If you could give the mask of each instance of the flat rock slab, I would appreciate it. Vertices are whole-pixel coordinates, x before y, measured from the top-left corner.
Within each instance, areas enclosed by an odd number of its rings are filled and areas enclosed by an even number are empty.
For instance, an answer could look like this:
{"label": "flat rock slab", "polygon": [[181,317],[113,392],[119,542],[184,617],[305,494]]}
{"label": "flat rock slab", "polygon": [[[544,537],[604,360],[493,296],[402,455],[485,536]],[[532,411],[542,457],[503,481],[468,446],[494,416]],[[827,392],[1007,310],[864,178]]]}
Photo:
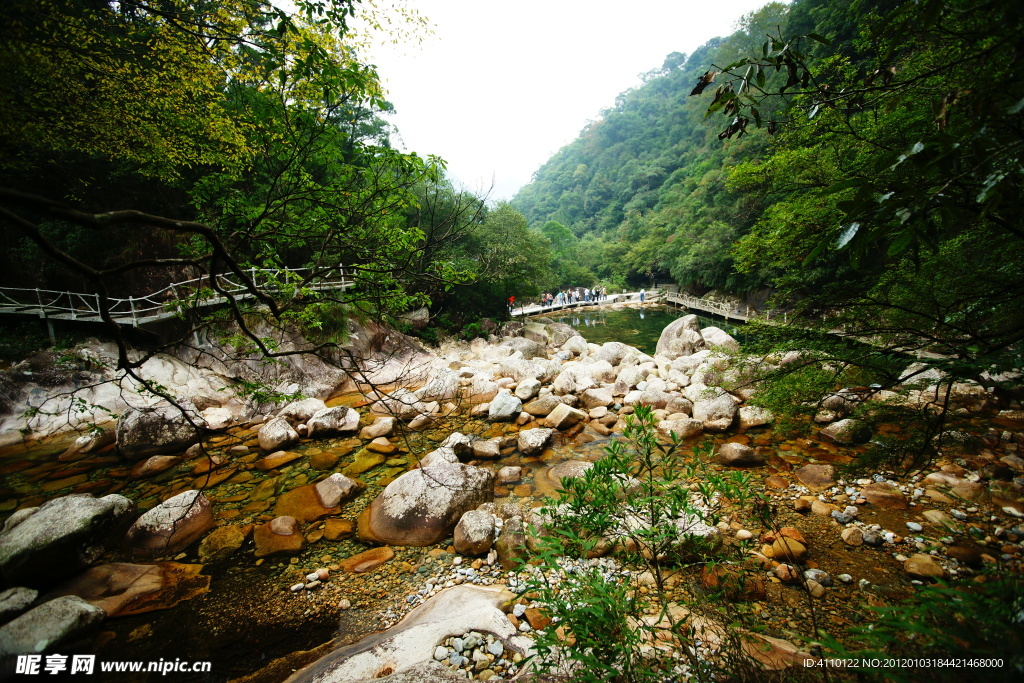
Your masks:
{"label": "flat rock slab", "polygon": [[103,610],[90,604],[77,596],[62,596],[38,606],[0,628],[0,656],[51,652],[61,645],[89,632],[102,621],[106,616]]}
{"label": "flat rock slab", "polygon": [[354,573],[363,573],[371,571],[382,564],[392,559],[395,554],[393,549],[388,546],[383,546],[359,553],[348,558],[339,563],[343,571]]}
{"label": "flat rock slab", "polygon": [[799,482],[808,488],[814,491],[822,491],[829,488],[835,484],[835,466],[824,464],[810,464],[797,469],[794,473]]}
{"label": "flat rock slab", "polygon": [[352,683],[365,679],[375,679],[386,673],[397,671],[431,660],[437,646],[446,636],[474,631],[492,633],[504,643],[506,650],[525,652],[527,640],[519,636],[502,609],[517,597],[502,586],[481,586],[462,584],[445,590],[412,611],[400,622],[386,631],[371,635],[355,644],[340,648],[292,675],[287,683]]}
{"label": "flat rock slab", "polygon": [[94,567],[55,588],[47,597],[74,595],[103,610],[110,617],[130,616],[168,608],[209,591],[210,577],[200,573],[204,565],[164,562],[152,565],[145,565],[125,563],[112,563]]}

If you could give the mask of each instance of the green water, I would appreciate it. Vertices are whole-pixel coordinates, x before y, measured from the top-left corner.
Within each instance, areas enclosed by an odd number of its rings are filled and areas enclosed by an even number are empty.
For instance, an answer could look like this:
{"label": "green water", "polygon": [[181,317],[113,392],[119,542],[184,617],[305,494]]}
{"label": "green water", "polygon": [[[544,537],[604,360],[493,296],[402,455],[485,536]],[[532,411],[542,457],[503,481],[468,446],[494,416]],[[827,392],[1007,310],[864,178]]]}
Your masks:
{"label": "green water", "polygon": [[[618,341],[631,345],[644,352],[653,355],[662,330],[670,323],[689,312],[683,309],[674,309],[667,307],[617,309],[586,309],[574,311],[570,314],[549,316],[557,322],[568,324],[578,331],[590,343],[601,344],[611,341]],[[697,315],[701,327],[716,326],[743,342],[742,327],[723,319]]]}

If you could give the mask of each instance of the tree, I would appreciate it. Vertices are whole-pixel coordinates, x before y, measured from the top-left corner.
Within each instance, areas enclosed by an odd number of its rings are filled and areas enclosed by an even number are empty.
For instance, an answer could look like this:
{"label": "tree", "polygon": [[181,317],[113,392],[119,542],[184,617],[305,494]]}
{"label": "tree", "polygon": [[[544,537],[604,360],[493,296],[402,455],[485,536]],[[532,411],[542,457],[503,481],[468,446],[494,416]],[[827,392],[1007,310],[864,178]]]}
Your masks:
{"label": "tree", "polygon": [[[892,361],[892,352],[925,354],[910,378],[932,368],[944,377],[935,398],[940,410],[921,416],[927,425],[918,449],[931,454],[939,447],[951,388],[956,381],[971,380],[998,392],[1015,390],[1024,362],[1024,274],[1018,266],[1024,249],[1024,218],[1015,199],[1024,180],[1020,162],[1024,141],[1019,121],[1024,104],[1024,79],[1013,65],[1024,15],[1019,7],[985,2],[978,6],[954,0],[934,0],[923,3],[898,3],[889,11],[867,16],[855,41],[833,45],[820,34],[769,37],[759,53],[724,66],[707,113],[724,112],[729,120],[719,138],[737,138],[762,125],[778,135],[769,157],[740,165],[732,177],[736,185],[758,195],[768,205],[749,235],[741,239],[736,252],[738,267],[749,272],[768,265],[774,272],[780,302],[804,314],[801,327],[781,336],[779,348],[818,348],[816,359],[860,375],[888,389],[909,378]],[[848,341],[835,342],[836,334],[809,334],[808,328],[839,333]],[[770,118],[758,110],[768,101],[778,109]],[[777,72],[786,77],[773,88],[768,78]],[[821,13],[822,22],[834,26],[835,14]],[[694,91],[710,87],[705,78]]]}
{"label": "tree", "polygon": [[[107,331],[120,347],[119,366],[131,375],[147,358],[130,355],[122,331],[110,315],[111,295],[144,281],[163,285],[189,277],[204,278],[206,285],[168,302],[184,320],[181,336],[150,349],[150,354],[191,339],[194,332],[233,322],[246,342],[269,360],[287,353],[319,353],[336,345],[327,337],[294,351],[281,351],[259,332],[254,320],[316,331],[334,318],[365,313],[380,316],[426,302],[427,285],[452,276],[452,269],[425,254],[425,232],[407,223],[405,213],[418,203],[415,187],[440,180],[441,161],[393,151],[376,113],[387,108],[374,70],[358,61],[343,39],[354,6],[346,0],[299,1],[295,17],[262,0],[241,0],[213,5],[182,0],[159,3],[46,0],[4,4],[0,63],[12,78],[0,104],[0,149],[5,150],[0,176],[0,213],[5,241],[58,265],[67,275],[56,283],[75,283],[96,292]],[[353,285],[343,291],[319,286],[338,277],[340,265]],[[226,314],[207,315],[204,300],[222,296]],[[227,291],[221,274],[243,285],[243,295]],[[50,196],[39,196],[37,187],[49,187]]]}

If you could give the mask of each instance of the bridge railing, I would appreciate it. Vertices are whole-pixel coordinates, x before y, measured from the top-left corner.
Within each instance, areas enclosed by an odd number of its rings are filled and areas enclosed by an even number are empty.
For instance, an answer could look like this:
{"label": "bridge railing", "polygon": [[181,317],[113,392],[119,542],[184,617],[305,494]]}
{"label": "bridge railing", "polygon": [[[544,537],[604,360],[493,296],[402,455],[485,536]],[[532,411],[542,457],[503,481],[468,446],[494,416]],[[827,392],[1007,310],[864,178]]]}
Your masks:
{"label": "bridge railing", "polygon": [[[131,320],[134,325],[141,319],[168,313],[184,303],[207,305],[223,299],[224,295],[248,295],[249,289],[234,272],[214,275],[218,290],[213,287],[208,276],[177,282],[154,292],[137,297],[107,297],[108,307],[112,319]],[[71,319],[100,317],[100,298],[98,294],[38,289],[3,287],[0,291],[0,311],[65,317]],[[286,269],[262,269],[250,268],[245,271],[260,290],[280,293],[292,287],[292,295],[313,272],[310,268]],[[315,290],[329,290],[349,287],[354,283],[347,278],[343,266],[332,270],[337,275],[305,285]]]}

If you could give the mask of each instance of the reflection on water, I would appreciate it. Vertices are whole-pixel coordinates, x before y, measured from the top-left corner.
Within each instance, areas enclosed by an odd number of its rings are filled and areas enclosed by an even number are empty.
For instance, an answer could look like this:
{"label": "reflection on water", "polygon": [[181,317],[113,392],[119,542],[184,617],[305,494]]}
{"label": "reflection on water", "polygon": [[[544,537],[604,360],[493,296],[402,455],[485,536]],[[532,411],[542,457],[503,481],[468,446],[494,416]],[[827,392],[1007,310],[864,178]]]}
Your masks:
{"label": "reflection on water", "polygon": [[[549,316],[557,322],[568,324],[578,331],[591,343],[602,344],[611,341],[620,341],[631,345],[648,354],[654,354],[661,331],[673,321],[689,312],[684,309],[675,309],[667,307],[652,307],[654,308],[599,309],[577,310],[562,316]],[[715,326],[724,330],[742,342],[743,338],[742,326],[730,321],[698,315],[698,319],[701,327]]]}

